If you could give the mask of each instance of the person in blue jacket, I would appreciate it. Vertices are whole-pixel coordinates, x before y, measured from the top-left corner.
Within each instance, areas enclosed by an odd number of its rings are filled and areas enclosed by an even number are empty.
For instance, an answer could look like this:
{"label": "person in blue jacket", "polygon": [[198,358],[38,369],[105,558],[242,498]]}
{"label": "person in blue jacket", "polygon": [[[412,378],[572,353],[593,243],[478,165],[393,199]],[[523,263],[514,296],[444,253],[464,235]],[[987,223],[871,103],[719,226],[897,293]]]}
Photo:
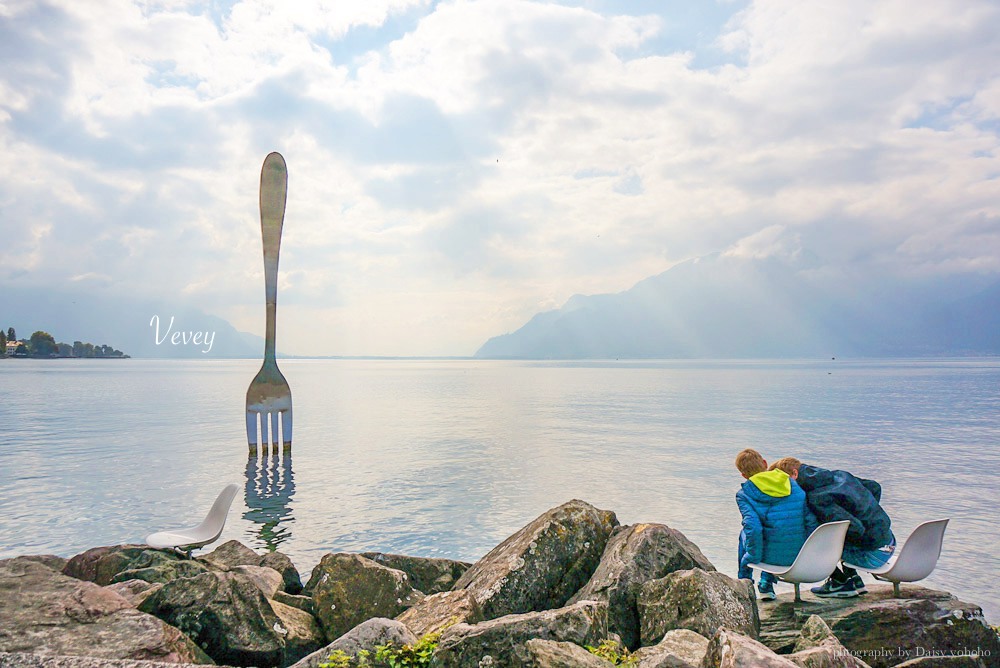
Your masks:
{"label": "person in blue jacket", "polygon": [[[749,564],[756,563],[789,566],[793,563],[805,540],[816,526],[816,522],[806,503],[806,494],[783,470],[768,470],[766,461],[756,450],[746,449],[737,454],[736,466],[746,480],[735,496],[742,518],[742,529],[739,541],[739,578],[754,579]],[[761,600],[775,600],[774,585],[776,577],[769,573],[763,572],[758,587]]]}
{"label": "person in blue jacket", "polygon": [[[794,458],[788,457],[777,461],[772,467],[786,472],[805,491],[809,508],[820,523],[848,520],[849,524],[841,561],[869,568],[877,568],[887,563],[895,549],[896,541],[891,528],[891,519],[880,505],[881,487],[878,482],[857,477],[844,470],[829,470],[805,464]],[[842,564],[822,586],[810,590],[819,597],[851,597],[866,592],[865,584],[855,570]]]}

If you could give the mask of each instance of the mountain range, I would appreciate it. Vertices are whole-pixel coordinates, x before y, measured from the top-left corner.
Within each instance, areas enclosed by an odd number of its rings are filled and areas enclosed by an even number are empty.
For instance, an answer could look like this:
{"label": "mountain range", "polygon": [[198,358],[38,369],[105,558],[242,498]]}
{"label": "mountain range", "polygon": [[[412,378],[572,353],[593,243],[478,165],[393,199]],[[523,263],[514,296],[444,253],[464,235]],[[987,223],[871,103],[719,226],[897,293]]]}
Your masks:
{"label": "mountain range", "polygon": [[475,353],[476,358],[572,359],[665,358],[825,358],[839,356],[884,357],[1000,355],[1000,283],[995,276],[972,274],[915,278],[852,275],[828,270],[812,257],[761,258],[716,254],[685,261],[618,294],[574,295],[562,308],[537,314],[516,331],[491,338]]}

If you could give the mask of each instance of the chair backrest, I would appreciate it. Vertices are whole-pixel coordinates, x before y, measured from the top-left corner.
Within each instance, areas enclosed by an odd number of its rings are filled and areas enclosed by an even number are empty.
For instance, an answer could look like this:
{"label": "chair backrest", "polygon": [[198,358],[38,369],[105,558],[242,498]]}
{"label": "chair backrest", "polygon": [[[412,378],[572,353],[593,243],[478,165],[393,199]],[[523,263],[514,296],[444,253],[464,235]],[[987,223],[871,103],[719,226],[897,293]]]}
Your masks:
{"label": "chair backrest", "polygon": [[232,483],[225,487],[216,499],[204,520],[194,529],[194,533],[198,534],[200,538],[210,538],[210,542],[218,538],[224,527],[229,510],[239,488],[238,484]]}
{"label": "chair backrest", "polygon": [[890,571],[885,574],[888,579],[905,582],[912,582],[924,579],[934,570],[942,549],[944,532],[950,519],[940,519],[922,523],[916,528],[903,545]]}
{"label": "chair backrest", "polygon": [[835,569],[841,557],[846,536],[850,523],[846,520],[823,524],[815,529],[805,542],[788,571],[780,576],[782,580],[807,583],[825,580]]}

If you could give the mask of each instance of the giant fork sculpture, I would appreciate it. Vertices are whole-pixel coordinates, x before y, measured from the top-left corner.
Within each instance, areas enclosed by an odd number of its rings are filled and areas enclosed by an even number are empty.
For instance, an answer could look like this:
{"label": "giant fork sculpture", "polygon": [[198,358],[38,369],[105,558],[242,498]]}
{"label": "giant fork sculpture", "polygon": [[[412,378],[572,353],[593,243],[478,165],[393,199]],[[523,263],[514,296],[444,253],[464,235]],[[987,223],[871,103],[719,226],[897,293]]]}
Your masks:
{"label": "giant fork sculpture", "polygon": [[257,453],[259,420],[260,444],[266,453],[269,445],[277,452],[278,444],[282,444],[284,452],[290,451],[292,439],[292,399],[289,385],[278,368],[275,357],[276,301],[278,264],[287,188],[287,168],[282,156],[274,151],[265,158],[261,171],[260,194],[260,210],[265,274],[266,318],[265,349],[262,367],[248,388],[246,399],[247,438],[251,455]]}

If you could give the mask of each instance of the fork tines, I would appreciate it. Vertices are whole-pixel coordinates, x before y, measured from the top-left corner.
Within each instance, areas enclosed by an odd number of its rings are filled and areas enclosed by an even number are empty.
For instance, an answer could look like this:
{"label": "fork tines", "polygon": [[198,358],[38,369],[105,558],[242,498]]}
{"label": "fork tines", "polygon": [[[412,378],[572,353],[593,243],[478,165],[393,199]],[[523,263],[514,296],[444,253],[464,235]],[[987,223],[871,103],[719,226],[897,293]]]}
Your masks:
{"label": "fork tines", "polygon": [[272,452],[277,453],[280,445],[283,451],[287,452],[291,449],[292,435],[292,412],[289,408],[284,410],[277,410],[269,412],[247,411],[247,437],[251,454],[255,454],[259,446],[262,454]]}

